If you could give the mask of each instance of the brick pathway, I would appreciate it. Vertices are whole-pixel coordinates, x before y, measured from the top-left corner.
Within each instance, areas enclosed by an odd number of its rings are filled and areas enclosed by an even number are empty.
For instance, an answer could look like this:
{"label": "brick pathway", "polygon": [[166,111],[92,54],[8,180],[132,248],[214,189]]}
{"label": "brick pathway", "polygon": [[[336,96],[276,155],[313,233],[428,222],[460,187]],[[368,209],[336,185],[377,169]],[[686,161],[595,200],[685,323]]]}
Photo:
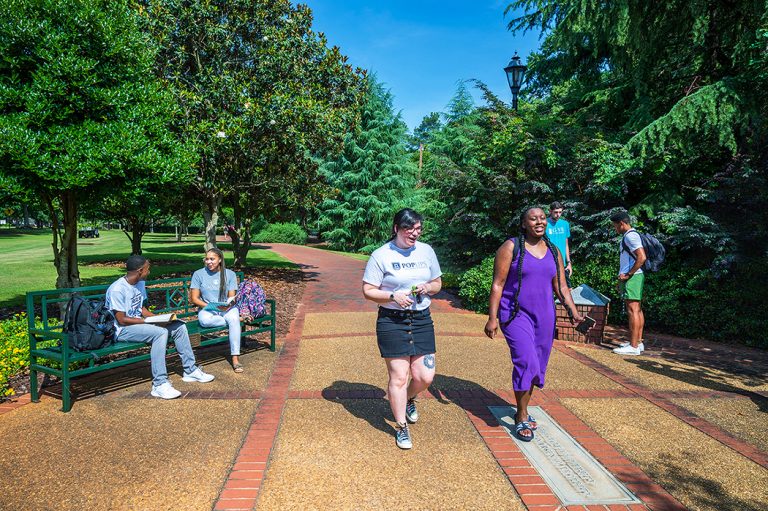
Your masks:
{"label": "brick pathway", "polygon": [[[215,510],[258,510],[262,483],[267,479],[288,400],[321,400],[339,402],[347,400],[380,400],[385,397],[383,389],[349,390],[295,390],[291,388],[303,340],[353,338],[361,333],[303,335],[306,314],[349,312],[373,312],[376,306],[362,298],[361,277],[365,262],[318,249],[286,245],[274,245],[273,250],[301,265],[308,279],[303,298],[267,383],[263,391],[207,392],[203,390],[185,393],[182,399],[259,399],[259,405],[214,506]],[[677,398],[701,398],[719,400],[765,399],[765,393],[728,388],[657,392],[574,349],[571,344],[557,341],[554,348],[574,363],[583,364],[615,383],[618,387],[609,389],[548,389],[536,392],[531,404],[542,408],[611,472],[642,500],[643,505],[625,506],[569,506],[567,510],[594,511],[682,510],[686,508],[654,480],[566,407],[561,399],[637,399],[649,402],[764,468],[768,468],[768,455],[756,447],[674,403]],[[432,387],[422,398],[450,401],[460,406],[483,444],[518,495],[527,509],[537,511],[557,511],[566,509],[489,411],[488,406],[514,404],[514,396],[509,389],[450,390]],[[744,348],[663,336],[652,336],[648,346],[656,356],[689,363],[705,362],[712,367],[728,368],[732,372],[764,377],[768,368],[768,358],[763,353]],[[438,296],[433,303],[433,310],[440,313],[467,314],[446,296]],[[26,404],[29,396],[22,396],[14,403],[0,405],[0,415]],[[482,335],[463,332],[443,332],[443,336],[471,338]],[[624,334],[620,329],[608,328],[610,338],[618,339]],[[146,399],[146,392],[138,391],[131,398]],[[302,481],[296,481],[296,491],[301,491]]]}
{"label": "brick pathway", "polygon": [[[314,312],[339,312],[370,311],[373,307],[362,298],[360,278],[365,264],[361,261],[318,250],[301,247],[277,245],[273,250],[300,264],[309,277],[302,304],[292,328],[255,420],[215,509],[251,509],[258,504],[258,491],[265,472],[269,467],[269,454],[274,445],[281,413],[288,399],[383,399],[384,390],[344,391],[338,390],[288,391],[290,377],[296,363],[305,313]],[[685,507],[559,402],[561,398],[645,398],[765,467],[765,453],[671,403],[672,397],[745,398],[726,392],[689,392],[667,393],[663,396],[646,389],[570,348],[566,343],[558,342],[556,349],[585,364],[620,384],[623,388],[615,390],[542,391],[535,394],[532,404],[541,406],[621,481],[643,501],[645,505],[572,507],[567,509],[611,510],[628,509],[679,510]],[[528,509],[540,511],[565,509],[509,436],[498,424],[488,410],[488,406],[515,403],[510,390],[500,389],[477,391],[442,391],[435,389],[433,395],[459,403]],[[446,300],[436,299],[434,311],[463,313]],[[675,353],[675,343],[658,340],[657,349]],[[698,355],[707,356],[712,352],[699,350]],[[316,334],[313,339],[327,337]]]}
{"label": "brick pathway", "polygon": [[[215,509],[251,509],[258,504],[258,492],[278,430],[280,415],[288,399],[383,399],[383,389],[354,391],[328,390],[288,391],[290,376],[296,364],[305,314],[311,312],[342,312],[369,311],[373,307],[362,298],[360,276],[365,265],[362,261],[308,248],[277,245],[273,250],[300,264],[309,277],[302,304],[292,328],[253,425]],[[570,348],[567,343],[557,342],[556,349],[620,384],[622,388],[614,390],[569,390],[536,392],[532,404],[541,406],[570,434],[643,501],[644,505],[623,506],[570,506],[568,510],[679,510],[685,507],[563,405],[560,398],[639,398],[647,400],[761,465],[766,467],[766,453],[672,403],[670,399],[680,397],[731,399],[747,398],[749,394],[718,391],[687,391],[656,393]],[[435,389],[423,398],[439,397],[459,403],[528,509],[540,511],[566,509],[486,407],[515,403],[512,393],[505,389],[478,391],[443,391]],[[661,355],[678,356],[694,362],[698,357],[712,361],[728,349],[714,344],[657,336],[652,345]],[[752,350],[737,349],[729,355],[732,364],[735,357],[746,369],[762,370],[765,362],[750,360]],[[464,313],[446,300],[437,298],[432,309],[441,312]],[[329,335],[313,335],[312,339],[344,337]],[[613,328],[612,334],[620,338],[621,332]],[[451,336],[472,335],[451,332]]]}

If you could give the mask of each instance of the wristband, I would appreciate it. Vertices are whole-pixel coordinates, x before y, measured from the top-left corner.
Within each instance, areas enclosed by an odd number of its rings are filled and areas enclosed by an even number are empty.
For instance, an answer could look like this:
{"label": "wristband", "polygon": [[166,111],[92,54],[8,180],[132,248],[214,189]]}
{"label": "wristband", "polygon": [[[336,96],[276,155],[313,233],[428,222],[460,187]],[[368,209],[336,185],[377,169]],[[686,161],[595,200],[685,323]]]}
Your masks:
{"label": "wristband", "polygon": [[395,301],[394,293],[390,293],[389,298],[390,301]]}

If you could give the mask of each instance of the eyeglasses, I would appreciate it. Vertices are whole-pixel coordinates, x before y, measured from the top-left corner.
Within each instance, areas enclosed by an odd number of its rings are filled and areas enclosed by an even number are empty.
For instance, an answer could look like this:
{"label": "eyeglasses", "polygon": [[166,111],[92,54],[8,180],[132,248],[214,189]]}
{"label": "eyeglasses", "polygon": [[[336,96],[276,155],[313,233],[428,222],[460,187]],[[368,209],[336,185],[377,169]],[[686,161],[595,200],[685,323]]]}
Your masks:
{"label": "eyeglasses", "polygon": [[421,233],[423,229],[421,225],[419,225],[407,229],[403,229],[404,232],[408,234]]}

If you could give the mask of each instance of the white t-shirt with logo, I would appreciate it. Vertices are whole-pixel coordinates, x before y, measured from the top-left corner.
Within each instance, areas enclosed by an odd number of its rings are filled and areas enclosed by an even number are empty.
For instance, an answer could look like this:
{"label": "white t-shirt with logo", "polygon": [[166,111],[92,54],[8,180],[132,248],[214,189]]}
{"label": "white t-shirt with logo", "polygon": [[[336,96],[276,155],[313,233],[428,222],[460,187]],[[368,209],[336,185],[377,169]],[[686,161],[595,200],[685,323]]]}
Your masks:
{"label": "white t-shirt with logo", "polygon": [[[125,278],[123,277],[111,284],[107,290],[105,298],[105,305],[109,310],[122,312],[128,317],[137,318],[142,317],[142,310],[143,302],[147,295],[144,281],[140,281],[135,285],[129,284]],[[115,318],[116,336],[118,336],[122,328]]]}
{"label": "white t-shirt with logo", "polygon": [[[411,249],[401,249],[392,241],[387,243],[372,253],[364,272],[363,281],[385,291],[393,293],[399,291],[410,293],[412,286],[429,282],[441,276],[442,272],[434,251],[429,245],[417,241]],[[415,300],[410,309],[415,310],[424,310],[430,306],[431,299],[428,295],[422,295],[421,304]],[[403,310],[393,301],[380,306],[397,310]]]}
{"label": "white t-shirt with logo", "polygon": [[[635,263],[634,251],[642,247],[642,241],[639,234],[635,230],[631,230],[626,232],[623,238],[624,241],[620,241],[621,252],[620,255],[620,266],[619,275],[623,274],[627,274]],[[630,248],[630,252],[627,252],[624,244],[626,241],[626,247]],[[642,267],[635,273],[643,273]]]}

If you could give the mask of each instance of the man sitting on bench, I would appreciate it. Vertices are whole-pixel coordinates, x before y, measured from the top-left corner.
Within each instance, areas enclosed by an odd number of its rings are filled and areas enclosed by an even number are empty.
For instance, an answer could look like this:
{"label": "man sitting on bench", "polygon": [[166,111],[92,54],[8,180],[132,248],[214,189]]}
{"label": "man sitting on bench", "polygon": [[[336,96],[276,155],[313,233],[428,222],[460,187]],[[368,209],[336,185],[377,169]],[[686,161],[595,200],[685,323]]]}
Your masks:
{"label": "man sitting on bench", "polygon": [[116,337],[118,342],[143,342],[151,345],[151,368],[153,379],[151,395],[159,398],[168,399],[178,398],[182,394],[173,387],[168,378],[166,366],[166,348],[169,335],[173,338],[174,344],[184,367],[183,381],[205,383],[214,380],[214,376],[206,373],[195,365],[195,359],[185,323],[179,320],[161,324],[147,324],[144,318],[155,316],[143,304],[146,294],[144,282],[150,272],[150,262],[142,256],[132,255],[126,261],[126,275],[113,283],[106,292],[106,305],[115,314]]}

